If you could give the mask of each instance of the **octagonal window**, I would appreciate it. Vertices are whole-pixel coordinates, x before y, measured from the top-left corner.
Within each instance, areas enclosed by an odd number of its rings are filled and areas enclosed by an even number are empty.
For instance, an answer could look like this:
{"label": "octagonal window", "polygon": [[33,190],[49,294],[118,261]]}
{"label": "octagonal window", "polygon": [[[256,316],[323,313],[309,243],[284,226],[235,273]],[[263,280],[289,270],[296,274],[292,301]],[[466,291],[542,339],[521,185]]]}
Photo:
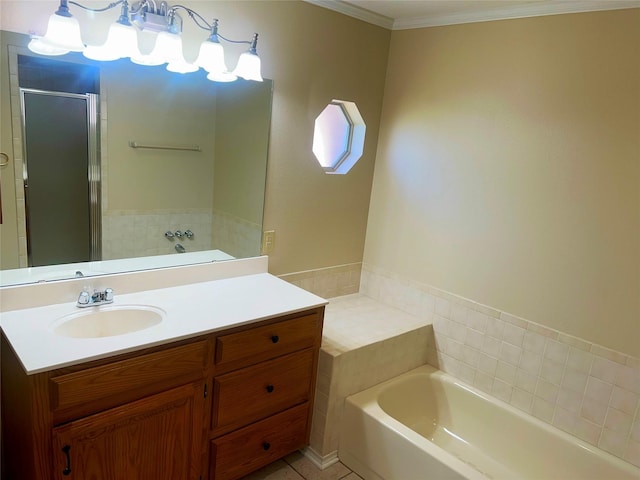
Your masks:
{"label": "octagonal window", "polygon": [[333,174],[346,174],[362,155],[366,126],[354,102],[338,100],[333,100],[325,108],[316,119],[315,124],[312,150],[318,161],[326,173]]}

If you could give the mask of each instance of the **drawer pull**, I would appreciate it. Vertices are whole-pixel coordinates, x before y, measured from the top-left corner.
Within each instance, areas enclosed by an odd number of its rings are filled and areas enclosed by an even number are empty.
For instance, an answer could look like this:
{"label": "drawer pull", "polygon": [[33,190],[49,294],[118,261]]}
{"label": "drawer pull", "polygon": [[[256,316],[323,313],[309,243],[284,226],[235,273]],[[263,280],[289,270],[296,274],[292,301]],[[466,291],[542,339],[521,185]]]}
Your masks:
{"label": "drawer pull", "polygon": [[270,384],[266,386],[266,389],[267,393],[271,393],[273,392],[275,388],[274,385],[273,385]]}
{"label": "drawer pull", "polygon": [[279,339],[279,336],[277,335],[272,335],[271,340],[273,344],[278,343]]}
{"label": "drawer pull", "polygon": [[271,446],[269,442],[263,442],[263,448],[265,451],[269,450]]}
{"label": "drawer pull", "polygon": [[72,471],[71,468],[70,450],[71,446],[70,445],[66,445],[61,448],[63,452],[66,456],[66,466],[63,470],[62,473],[65,477],[66,476],[70,475]]}

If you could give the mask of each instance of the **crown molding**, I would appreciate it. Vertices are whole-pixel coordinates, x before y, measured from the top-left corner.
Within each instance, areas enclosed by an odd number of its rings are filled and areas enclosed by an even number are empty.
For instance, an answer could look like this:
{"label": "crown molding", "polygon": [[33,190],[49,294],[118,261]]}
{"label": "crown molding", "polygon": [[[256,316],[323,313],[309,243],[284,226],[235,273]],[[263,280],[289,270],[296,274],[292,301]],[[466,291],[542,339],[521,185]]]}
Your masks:
{"label": "crown molding", "polygon": [[307,3],[313,4],[318,6],[344,14],[387,29],[392,30],[394,26],[394,19],[380,14],[375,13],[357,6],[338,0],[303,0]]}
{"label": "crown molding", "polygon": [[585,12],[634,8],[640,8],[640,0],[576,0],[550,3],[532,4],[525,4],[495,9],[446,15],[432,16],[409,19],[401,19],[394,21],[392,30],[398,30],[480,22],[531,17]]}
{"label": "crown molding", "polygon": [[306,2],[341,13],[390,30],[401,30],[440,26],[529,17],[619,9],[640,8],[640,0],[574,0],[552,1],[540,3],[516,5],[508,7],[442,15],[435,15],[405,19],[394,19],[378,14],[341,0],[303,0]]}

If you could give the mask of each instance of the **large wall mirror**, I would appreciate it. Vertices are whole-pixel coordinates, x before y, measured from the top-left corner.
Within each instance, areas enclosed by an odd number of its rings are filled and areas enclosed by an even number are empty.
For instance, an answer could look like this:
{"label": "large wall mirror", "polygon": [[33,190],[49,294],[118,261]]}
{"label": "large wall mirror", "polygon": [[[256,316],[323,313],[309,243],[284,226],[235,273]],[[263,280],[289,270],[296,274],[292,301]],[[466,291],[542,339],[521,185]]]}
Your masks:
{"label": "large wall mirror", "polygon": [[2,110],[1,149],[9,155],[8,165],[0,168],[2,203],[0,286],[257,256],[260,252],[272,91],[272,81],[219,83],[208,81],[203,71],[182,75],[157,67],[141,67],[123,59],[115,62],[92,62],[72,53],[61,57],[39,57],[25,49],[29,39],[26,35],[2,31],[1,106]]}

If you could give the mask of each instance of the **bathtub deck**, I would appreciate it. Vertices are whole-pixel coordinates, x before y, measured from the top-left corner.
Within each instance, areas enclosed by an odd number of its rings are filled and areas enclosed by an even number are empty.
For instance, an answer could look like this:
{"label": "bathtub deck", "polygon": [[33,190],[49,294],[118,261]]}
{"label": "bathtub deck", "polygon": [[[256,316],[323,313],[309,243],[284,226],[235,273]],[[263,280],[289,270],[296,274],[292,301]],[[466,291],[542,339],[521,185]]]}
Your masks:
{"label": "bathtub deck", "polygon": [[419,318],[360,294],[354,294],[330,299],[330,303],[326,306],[323,333],[322,349],[334,356],[368,346],[420,328],[431,324],[431,318]]}

